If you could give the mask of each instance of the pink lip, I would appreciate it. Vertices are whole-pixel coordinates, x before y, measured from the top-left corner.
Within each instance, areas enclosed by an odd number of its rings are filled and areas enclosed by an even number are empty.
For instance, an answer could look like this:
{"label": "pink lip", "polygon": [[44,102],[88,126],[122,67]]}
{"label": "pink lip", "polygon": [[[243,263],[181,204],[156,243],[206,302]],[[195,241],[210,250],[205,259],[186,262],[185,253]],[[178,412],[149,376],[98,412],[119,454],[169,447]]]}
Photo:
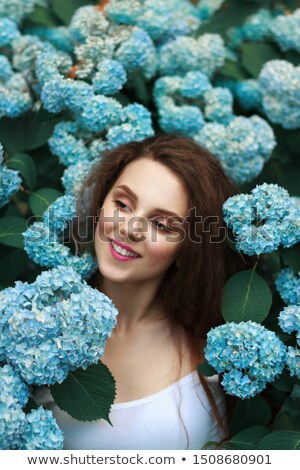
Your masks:
{"label": "pink lip", "polygon": [[115,240],[115,239],[112,240],[111,238],[111,240],[122,248],[123,248],[137,255],[139,254],[137,253],[129,247],[123,243]]}
{"label": "pink lip", "polygon": [[[112,243],[110,240],[109,248],[112,255],[115,259],[122,261],[135,260],[139,258],[133,257],[124,256],[120,254],[115,251],[112,245]],[[131,249],[130,251],[132,251]]]}

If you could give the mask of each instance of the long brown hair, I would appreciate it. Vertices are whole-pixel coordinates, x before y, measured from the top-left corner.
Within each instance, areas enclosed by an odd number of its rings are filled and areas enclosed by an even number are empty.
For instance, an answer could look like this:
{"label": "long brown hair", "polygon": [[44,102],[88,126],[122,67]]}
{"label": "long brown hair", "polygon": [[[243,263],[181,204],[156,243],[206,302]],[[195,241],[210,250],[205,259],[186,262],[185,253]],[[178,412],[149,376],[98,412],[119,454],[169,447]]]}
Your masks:
{"label": "long brown hair", "polygon": [[[210,329],[224,322],[221,315],[221,304],[223,289],[228,278],[239,270],[250,267],[226,243],[226,229],[222,214],[223,203],[231,196],[240,191],[225,174],[217,159],[190,138],[177,134],[163,134],[124,144],[102,154],[100,161],[95,164],[80,190],[77,201],[78,222],[76,238],[80,244],[82,229],[86,232],[88,215],[88,239],[84,239],[83,249],[94,252],[93,238],[95,229],[95,222],[106,196],[125,167],[130,163],[141,158],[145,158],[161,163],[177,175],[187,190],[189,201],[189,214],[184,223],[189,235],[184,237],[177,259],[178,267],[175,262],[168,269],[157,293],[157,297],[170,324],[175,329],[180,327],[188,337],[194,367],[199,363],[203,353],[203,341]],[[220,417],[212,395],[203,377],[199,375],[220,425]]]}

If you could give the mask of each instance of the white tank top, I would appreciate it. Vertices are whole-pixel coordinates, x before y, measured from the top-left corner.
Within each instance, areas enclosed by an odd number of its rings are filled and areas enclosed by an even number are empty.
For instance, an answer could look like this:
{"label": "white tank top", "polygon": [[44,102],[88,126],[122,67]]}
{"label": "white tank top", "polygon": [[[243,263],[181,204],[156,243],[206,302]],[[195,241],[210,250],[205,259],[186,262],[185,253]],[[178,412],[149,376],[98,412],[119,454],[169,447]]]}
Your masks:
{"label": "white tank top", "polygon": [[[81,422],[74,419],[55,404],[48,388],[43,387],[38,390],[35,397],[38,403],[44,405],[52,411],[60,427],[65,435],[64,450],[168,450],[201,449],[204,444],[209,441],[220,441],[224,436],[224,431],[220,432],[210,404],[198,376],[197,371],[194,371],[168,387],[158,392],[140,399],[127,402],[113,404],[109,415],[112,426],[102,419],[94,422]],[[206,379],[215,399],[221,416],[226,424],[226,411],[224,394],[220,387],[217,375]]]}

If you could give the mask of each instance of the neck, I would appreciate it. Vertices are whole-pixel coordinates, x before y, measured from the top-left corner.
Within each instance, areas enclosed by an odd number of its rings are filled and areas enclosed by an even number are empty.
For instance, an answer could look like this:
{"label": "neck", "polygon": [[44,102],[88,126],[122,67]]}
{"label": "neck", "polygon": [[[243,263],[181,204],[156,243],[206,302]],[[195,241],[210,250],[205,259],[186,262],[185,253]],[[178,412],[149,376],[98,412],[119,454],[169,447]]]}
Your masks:
{"label": "neck", "polygon": [[117,323],[113,333],[120,335],[124,335],[135,330],[139,327],[148,323],[155,322],[164,318],[161,307],[156,299],[157,293],[161,280],[153,283],[153,280],[139,283],[135,282],[131,283],[113,282],[102,276],[99,271],[94,279],[93,286],[110,298],[118,310]]}

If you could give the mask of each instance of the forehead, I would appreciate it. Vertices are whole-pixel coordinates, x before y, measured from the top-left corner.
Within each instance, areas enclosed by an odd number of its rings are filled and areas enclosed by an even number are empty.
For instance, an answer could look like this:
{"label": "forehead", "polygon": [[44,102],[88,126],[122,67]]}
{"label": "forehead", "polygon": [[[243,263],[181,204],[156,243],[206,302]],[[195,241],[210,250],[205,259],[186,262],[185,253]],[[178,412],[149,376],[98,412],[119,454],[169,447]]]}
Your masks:
{"label": "forehead", "polygon": [[123,184],[127,185],[137,196],[140,202],[150,203],[155,207],[159,207],[176,212],[183,217],[187,216],[188,206],[188,198],[186,188],[177,175],[164,165],[158,162],[142,158],[127,165],[116,181],[112,189],[116,189],[116,186]]}

